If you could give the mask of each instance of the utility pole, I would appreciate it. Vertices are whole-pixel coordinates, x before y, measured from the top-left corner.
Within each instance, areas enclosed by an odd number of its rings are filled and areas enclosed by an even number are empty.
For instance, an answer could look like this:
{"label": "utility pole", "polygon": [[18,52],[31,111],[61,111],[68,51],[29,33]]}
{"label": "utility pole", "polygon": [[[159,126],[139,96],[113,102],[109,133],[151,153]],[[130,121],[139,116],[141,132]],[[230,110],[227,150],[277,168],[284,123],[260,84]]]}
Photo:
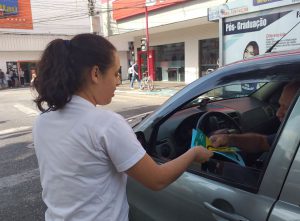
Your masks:
{"label": "utility pole", "polygon": [[90,20],[90,32],[94,34],[99,34],[100,32],[100,17],[95,14],[99,14],[97,13],[95,13],[95,0],[88,0],[88,12]]}

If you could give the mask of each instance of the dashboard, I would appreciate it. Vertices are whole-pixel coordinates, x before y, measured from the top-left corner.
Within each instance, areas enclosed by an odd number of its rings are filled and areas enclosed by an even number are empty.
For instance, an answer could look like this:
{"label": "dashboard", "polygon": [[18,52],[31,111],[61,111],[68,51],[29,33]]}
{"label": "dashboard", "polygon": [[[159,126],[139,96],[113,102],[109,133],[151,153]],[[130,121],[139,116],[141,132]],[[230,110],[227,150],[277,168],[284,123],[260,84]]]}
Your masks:
{"label": "dashboard", "polygon": [[[276,117],[276,111],[272,105],[252,97],[242,97],[244,98],[239,98],[217,101],[207,104],[205,107],[195,106],[180,110],[175,113],[162,124],[160,125],[157,136],[155,150],[155,155],[160,158],[172,159],[177,157],[182,154],[190,148],[192,135],[192,130],[196,128],[199,118],[204,114],[208,112],[219,112],[224,113],[230,117],[238,125],[240,133],[249,132],[253,132],[267,134],[271,134],[277,131],[279,124],[279,122]],[[233,129],[233,126],[231,122],[223,119],[216,115],[216,116],[209,118],[204,127],[204,132],[209,136],[210,133],[216,130],[223,129]]]}

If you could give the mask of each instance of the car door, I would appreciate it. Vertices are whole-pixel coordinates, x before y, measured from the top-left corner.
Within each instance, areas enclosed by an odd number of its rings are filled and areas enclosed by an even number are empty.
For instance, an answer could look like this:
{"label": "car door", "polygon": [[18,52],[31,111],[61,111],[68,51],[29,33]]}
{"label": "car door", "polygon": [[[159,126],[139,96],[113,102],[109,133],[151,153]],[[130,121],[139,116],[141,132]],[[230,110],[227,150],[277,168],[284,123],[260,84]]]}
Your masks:
{"label": "car door", "polygon": [[297,125],[300,121],[300,104],[299,100],[295,106],[294,111],[299,113],[294,115],[296,117],[291,116],[289,119],[294,126],[294,130],[291,130],[290,133],[294,133],[299,139],[294,141],[298,144],[298,150],[294,158],[292,166],[291,166],[287,177],[280,195],[279,199],[276,203],[272,211],[270,216],[269,221],[274,221],[295,220],[299,220],[300,214],[300,174],[300,150],[299,146],[300,136],[299,131]]}
{"label": "car door", "polygon": [[[247,167],[241,167],[235,164],[226,162],[214,162],[218,165],[218,169],[204,170],[202,165],[198,164],[194,164],[176,181],[162,191],[156,192],[147,189],[130,178],[128,182],[128,199],[130,206],[130,221],[140,220],[147,221],[153,220],[157,221],[170,220],[174,221],[185,220],[183,221],[194,220],[216,221],[225,220],[250,220],[257,221],[268,220],[272,207],[276,204],[285,179],[299,144],[299,136],[295,131],[300,131],[300,124],[294,122],[299,116],[300,104],[298,100],[294,108],[290,114],[287,121],[283,124],[277,135],[276,142],[270,158],[264,170],[259,170]],[[159,162],[163,162],[163,159],[155,158]]]}

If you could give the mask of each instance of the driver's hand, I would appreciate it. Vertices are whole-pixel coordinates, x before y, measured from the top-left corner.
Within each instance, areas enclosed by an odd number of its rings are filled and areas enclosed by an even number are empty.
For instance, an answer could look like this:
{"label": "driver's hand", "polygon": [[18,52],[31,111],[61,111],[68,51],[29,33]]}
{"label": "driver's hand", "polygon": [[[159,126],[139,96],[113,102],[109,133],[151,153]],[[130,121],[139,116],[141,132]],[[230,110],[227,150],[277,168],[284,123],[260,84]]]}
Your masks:
{"label": "driver's hand", "polygon": [[201,163],[203,163],[207,161],[213,156],[213,152],[201,146],[195,146],[196,147],[193,147],[194,152],[195,150],[195,161]]}
{"label": "driver's hand", "polygon": [[210,136],[210,138],[209,138],[212,143],[212,146],[215,147],[228,146],[229,142],[229,134],[217,134]]}
{"label": "driver's hand", "polygon": [[218,129],[220,130],[216,130],[211,133],[211,135],[222,134],[228,134],[228,129]]}

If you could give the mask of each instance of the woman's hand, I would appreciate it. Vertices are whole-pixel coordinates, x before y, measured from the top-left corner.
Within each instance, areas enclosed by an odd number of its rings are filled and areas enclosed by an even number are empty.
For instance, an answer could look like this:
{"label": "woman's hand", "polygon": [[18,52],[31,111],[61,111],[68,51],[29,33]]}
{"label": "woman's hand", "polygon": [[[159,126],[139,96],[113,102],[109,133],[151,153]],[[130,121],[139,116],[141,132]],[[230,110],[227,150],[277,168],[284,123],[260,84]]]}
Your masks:
{"label": "woman's hand", "polygon": [[193,147],[192,150],[194,150],[195,154],[195,159],[194,161],[201,163],[203,163],[207,161],[213,156],[213,152],[201,146],[195,146],[197,147]]}

